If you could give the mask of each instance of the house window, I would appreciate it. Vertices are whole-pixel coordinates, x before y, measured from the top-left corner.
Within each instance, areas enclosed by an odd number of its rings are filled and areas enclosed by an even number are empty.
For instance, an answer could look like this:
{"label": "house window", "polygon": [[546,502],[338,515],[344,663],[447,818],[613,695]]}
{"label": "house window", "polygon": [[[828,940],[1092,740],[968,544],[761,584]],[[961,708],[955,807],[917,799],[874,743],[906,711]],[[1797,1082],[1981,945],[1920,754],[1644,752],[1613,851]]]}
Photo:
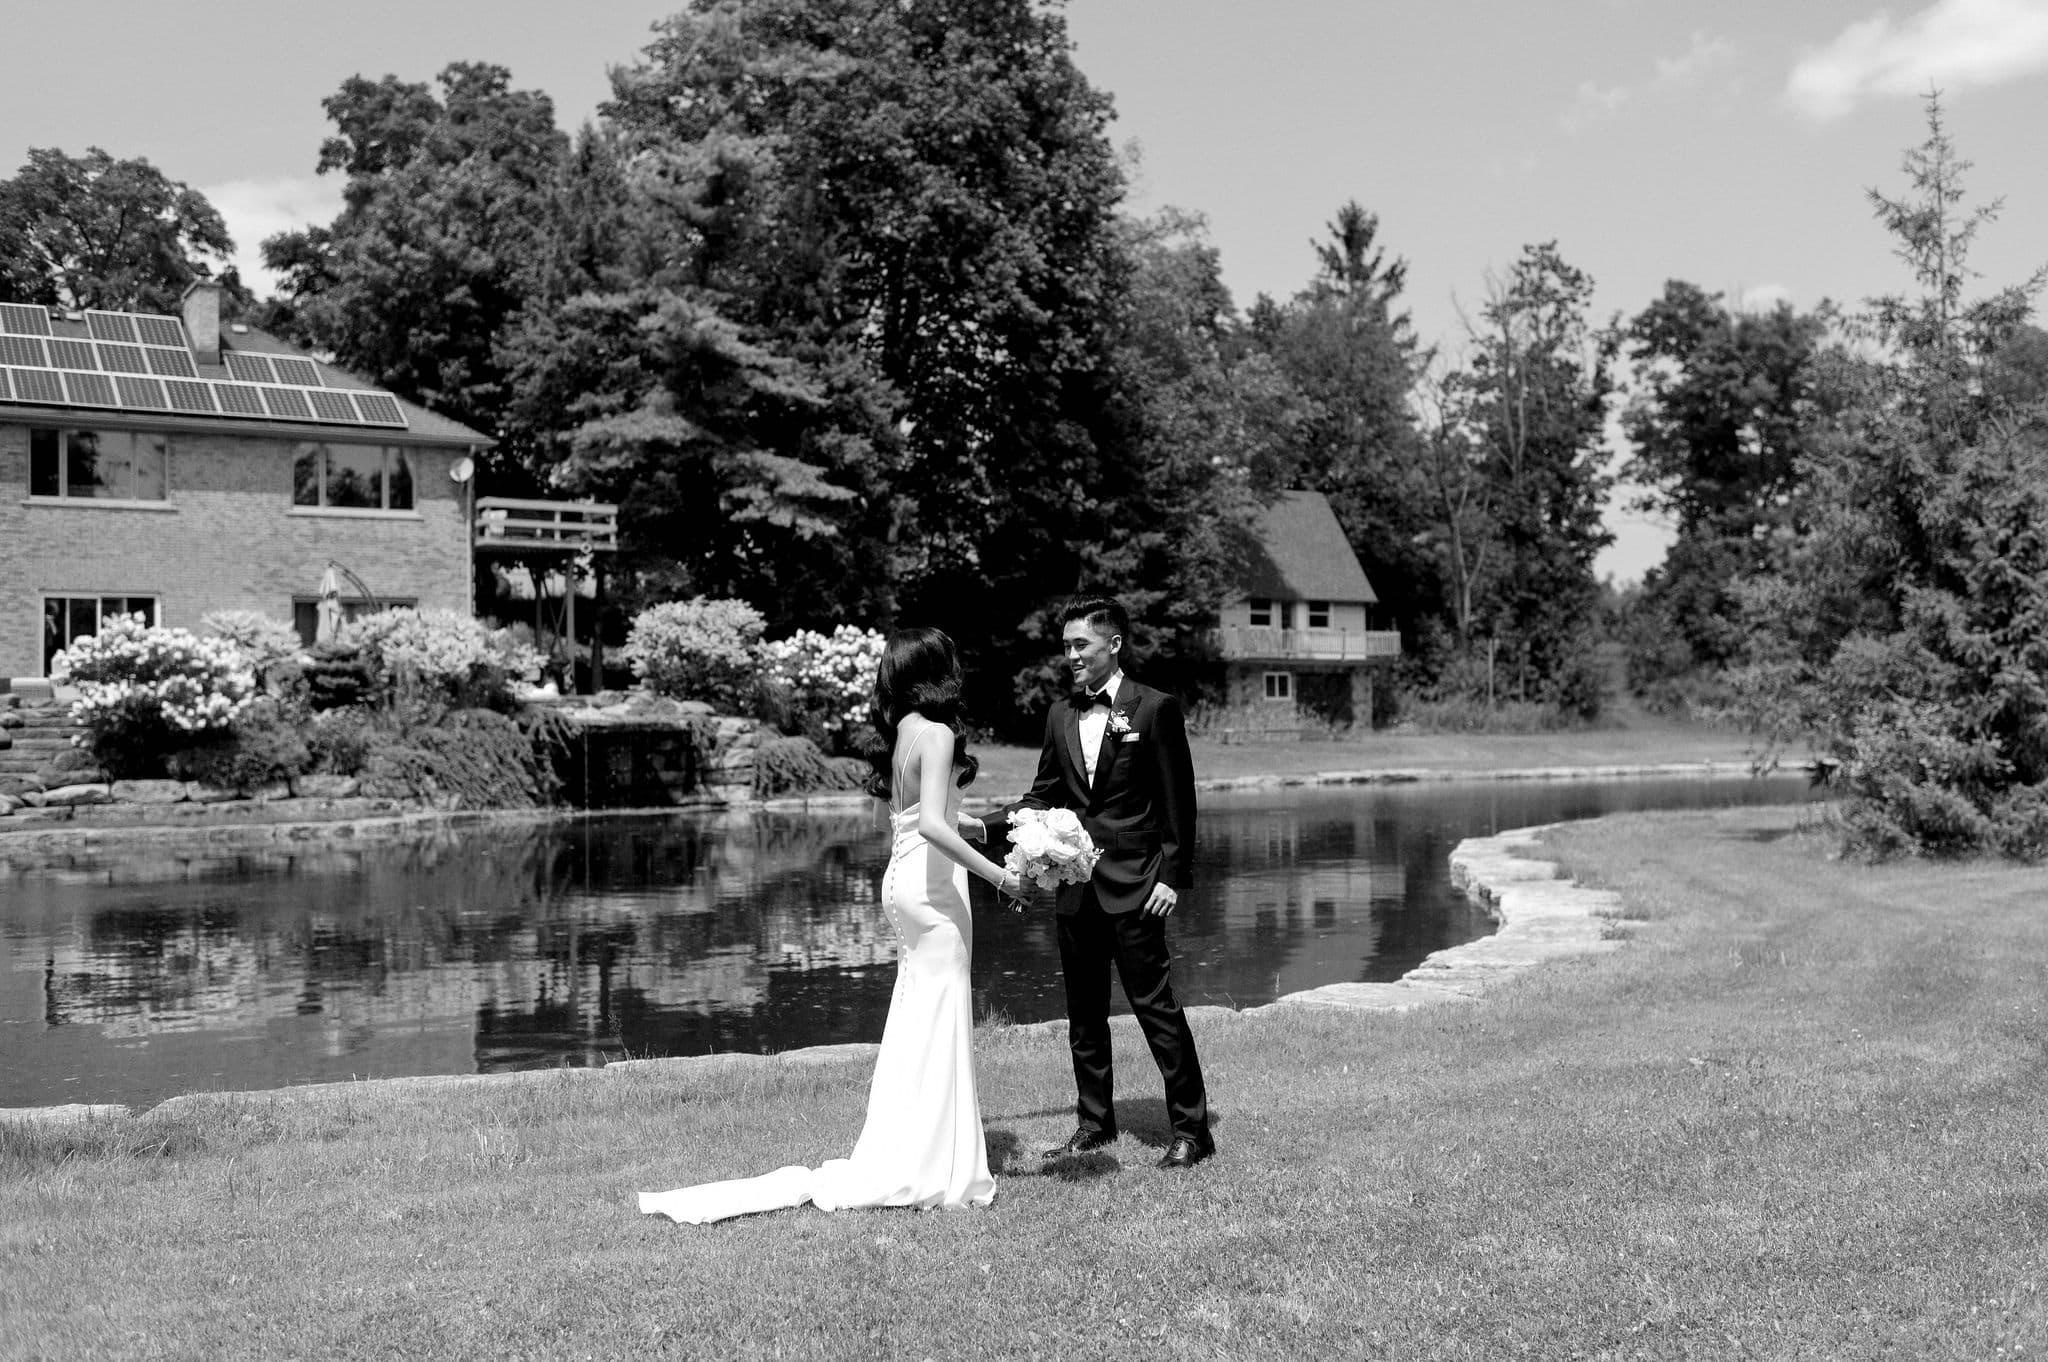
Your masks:
{"label": "house window", "polygon": [[63,498],[160,502],[167,499],[167,477],[170,454],[168,439],[161,435],[124,431],[30,429],[30,497],[35,498]]}
{"label": "house window", "polygon": [[56,654],[79,639],[96,635],[105,619],[127,614],[140,614],[147,625],[154,626],[158,620],[157,598],[142,596],[49,596],[44,599],[43,673],[48,676]]}
{"label": "house window", "polygon": [[1293,677],[1291,672],[1265,672],[1263,676],[1264,698],[1269,701],[1287,701],[1293,699]]}
{"label": "house window", "polygon": [[1263,627],[1270,626],[1273,621],[1272,612],[1273,602],[1266,598],[1252,598],[1249,602],[1249,625]]}
{"label": "house window", "polygon": [[1331,608],[1328,601],[1312,601],[1307,602],[1307,627],[1311,629],[1326,629],[1330,627]]}
{"label": "house window", "polygon": [[293,477],[293,504],[298,507],[382,511],[408,511],[414,508],[413,480],[408,460],[402,450],[386,446],[307,443],[296,446]]}

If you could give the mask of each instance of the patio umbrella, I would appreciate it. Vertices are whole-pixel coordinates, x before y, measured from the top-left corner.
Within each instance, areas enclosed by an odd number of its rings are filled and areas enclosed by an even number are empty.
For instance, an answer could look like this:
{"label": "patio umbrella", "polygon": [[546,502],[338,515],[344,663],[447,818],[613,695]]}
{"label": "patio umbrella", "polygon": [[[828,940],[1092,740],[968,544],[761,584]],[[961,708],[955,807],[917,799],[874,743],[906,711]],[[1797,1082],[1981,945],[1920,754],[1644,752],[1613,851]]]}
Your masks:
{"label": "patio umbrella", "polygon": [[339,597],[339,578],[336,570],[331,564],[322,576],[319,591],[319,599],[316,609],[316,644],[332,643],[338,634],[343,620],[343,610]]}

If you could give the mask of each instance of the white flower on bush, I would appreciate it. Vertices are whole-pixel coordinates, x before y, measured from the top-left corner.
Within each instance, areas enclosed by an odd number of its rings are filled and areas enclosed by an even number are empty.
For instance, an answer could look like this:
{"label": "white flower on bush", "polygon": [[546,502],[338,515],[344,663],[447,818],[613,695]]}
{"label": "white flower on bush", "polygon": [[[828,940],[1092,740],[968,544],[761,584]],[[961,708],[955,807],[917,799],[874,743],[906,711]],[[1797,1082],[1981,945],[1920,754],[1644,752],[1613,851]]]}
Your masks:
{"label": "white flower on bush", "polygon": [[743,600],[698,598],[659,604],[636,615],[622,651],[637,677],[659,695],[734,705],[744,700],[755,670],[757,647],[766,622],[760,612]]}
{"label": "white flower on bush", "polygon": [[221,610],[201,616],[200,628],[207,633],[227,639],[241,648],[259,672],[280,663],[297,658],[303,653],[302,641],[293,626],[254,610]]}
{"label": "white flower on bush", "polygon": [[362,616],[344,626],[339,642],[356,646],[370,658],[378,683],[388,688],[409,677],[438,687],[455,688],[485,680],[494,671],[529,682],[538,676],[542,660],[537,652],[505,631],[491,631],[472,616],[449,610],[398,608]]}
{"label": "white flower on bush", "polygon": [[842,623],[829,635],[802,629],[786,639],[762,643],[760,651],[763,674],[786,689],[796,706],[815,716],[829,735],[839,736],[864,723],[886,639],[878,632]]}
{"label": "white flower on bush", "polygon": [[81,695],[71,708],[74,721],[96,729],[158,720],[185,733],[230,729],[255,699],[257,685],[254,664],[245,649],[227,638],[201,638],[184,629],[151,627],[138,614],[113,617],[103,622],[98,635],[77,640],[53,660],[53,671],[67,673]]}

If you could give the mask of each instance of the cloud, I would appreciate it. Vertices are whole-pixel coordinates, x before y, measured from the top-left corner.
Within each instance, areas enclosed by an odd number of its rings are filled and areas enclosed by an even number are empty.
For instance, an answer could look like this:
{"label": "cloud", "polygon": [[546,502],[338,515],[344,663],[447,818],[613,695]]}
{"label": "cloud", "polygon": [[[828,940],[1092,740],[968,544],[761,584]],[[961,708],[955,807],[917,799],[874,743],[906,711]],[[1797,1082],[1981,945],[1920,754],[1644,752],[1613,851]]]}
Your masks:
{"label": "cloud", "polygon": [[1824,120],[1845,115],[1864,99],[1881,96],[1920,95],[1935,87],[1950,91],[1997,84],[2048,66],[2048,0],[1939,0],[1896,25],[1888,11],[1849,26],[1822,48],[1806,53],[1791,70],[1786,92],[1787,99],[1807,116]]}
{"label": "cloud", "polygon": [[199,188],[221,215],[237,248],[231,260],[245,282],[259,297],[274,292],[279,279],[261,266],[261,243],[266,237],[314,223],[330,223],[343,206],[341,178],[333,177],[283,177],[266,180],[242,179]]}
{"label": "cloud", "polygon": [[1567,132],[1576,132],[1616,113],[1632,96],[1630,91],[1624,87],[1600,88],[1590,81],[1582,81],[1577,88],[1572,104],[1560,118]]}
{"label": "cloud", "polygon": [[1700,85],[1716,69],[1733,60],[1737,47],[1729,40],[1694,31],[1687,50],[1678,56],[1654,58],[1654,75],[1638,88],[1625,85],[1602,87],[1589,80],[1578,84],[1571,104],[1559,118],[1566,132],[1576,133],[1614,115],[1641,95],[1664,95]]}
{"label": "cloud", "polygon": [[1775,308],[1780,302],[1791,302],[1792,292],[1789,287],[1778,283],[1766,283],[1741,289],[1737,305],[1739,310],[1745,312],[1766,312]]}
{"label": "cloud", "polygon": [[1712,71],[1732,60],[1736,53],[1736,47],[1730,40],[1696,31],[1691,35],[1688,51],[1675,58],[1658,57],[1655,61],[1656,76],[1653,85],[1661,89],[1679,89],[1697,85]]}

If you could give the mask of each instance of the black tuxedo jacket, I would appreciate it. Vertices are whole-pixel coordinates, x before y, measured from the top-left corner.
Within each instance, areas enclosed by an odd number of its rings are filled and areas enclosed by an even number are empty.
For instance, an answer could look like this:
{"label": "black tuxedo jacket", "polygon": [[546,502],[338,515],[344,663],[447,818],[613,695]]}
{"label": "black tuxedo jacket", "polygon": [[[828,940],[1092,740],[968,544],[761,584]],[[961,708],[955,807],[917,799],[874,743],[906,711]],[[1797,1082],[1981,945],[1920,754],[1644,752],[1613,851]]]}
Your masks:
{"label": "black tuxedo jacket", "polygon": [[[1091,884],[1105,913],[1128,913],[1142,908],[1155,883],[1164,883],[1183,895],[1190,886],[1197,806],[1192,761],[1179,700],[1125,676],[1104,731],[1091,783],[1081,747],[1080,720],[1085,709],[1070,698],[1057,701],[1049,714],[1039,767],[1029,794],[999,815],[1006,828],[1008,814],[1016,808],[1067,808],[1076,811],[1101,854]],[[1062,885],[1057,908],[1064,913],[1079,911],[1085,885]]]}

